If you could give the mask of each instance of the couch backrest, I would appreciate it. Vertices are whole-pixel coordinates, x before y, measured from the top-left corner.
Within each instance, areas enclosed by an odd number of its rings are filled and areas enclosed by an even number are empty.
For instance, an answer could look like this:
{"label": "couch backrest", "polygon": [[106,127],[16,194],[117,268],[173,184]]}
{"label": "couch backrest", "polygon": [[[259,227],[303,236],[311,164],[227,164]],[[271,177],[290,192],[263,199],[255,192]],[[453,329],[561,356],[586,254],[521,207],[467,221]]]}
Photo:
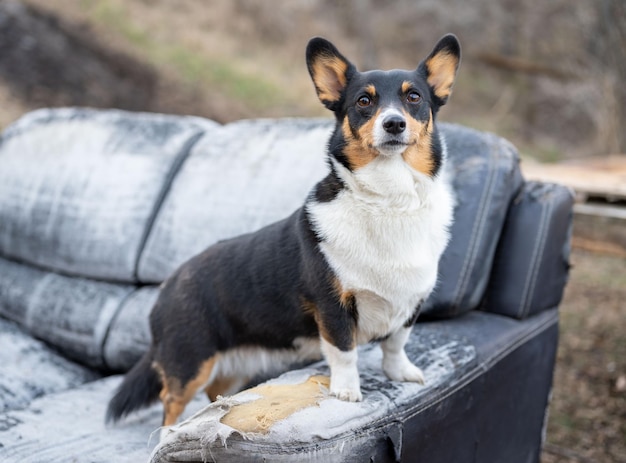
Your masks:
{"label": "couch backrest", "polygon": [[501,237],[498,244],[489,282],[481,308],[486,311],[497,313],[514,318],[523,319],[536,313],[556,306],[560,303],[569,272],[570,237],[572,230],[572,220],[574,196],[571,190],[560,185],[534,182],[526,182],[516,196],[509,208]]}
{"label": "couch backrest", "polygon": [[302,205],[313,185],[329,172],[325,160],[325,148],[332,126],[327,119],[278,119],[274,120],[246,120],[212,128],[197,142],[173,182],[160,208],[139,263],[138,274],[143,282],[158,283],[165,279],[183,262],[217,241],[253,231],[287,216]]}
{"label": "couch backrest", "polygon": [[451,233],[451,240],[441,259],[439,273],[439,280],[434,292],[422,308],[422,317],[431,318],[452,317],[476,308],[480,305],[488,280],[496,248],[509,205],[523,182],[519,167],[519,157],[516,149],[507,141],[493,134],[481,132],[457,125],[443,124],[442,128],[447,142],[448,153],[457,203]]}
{"label": "couch backrest", "polygon": [[45,268],[81,276],[129,282],[135,280],[137,261],[155,213],[155,207],[168,178],[187,154],[190,140],[216,124],[198,119],[150,114],[131,114],[120,111],[99,111],[84,109],[38,110],[27,115],[5,131],[0,143],[0,255]]}
{"label": "couch backrest", "polygon": [[[311,187],[327,173],[324,150],[334,122],[320,119],[289,119],[241,121],[223,126],[196,118],[104,111],[66,109],[32,112],[7,130],[0,142],[0,255],[22,262],[68,274],[129,283],[159,283],[187,259],[218,240],[253,230],[286,216],[302,204]],[[458,126],[441,124],[448,146],[457,199],[451,242],[442,259],[438,287],[423,309],[429,317],[452,316],[478,307],[486,287],[496,246],[511,199],[522,184],[516,150],[500,137]]]}

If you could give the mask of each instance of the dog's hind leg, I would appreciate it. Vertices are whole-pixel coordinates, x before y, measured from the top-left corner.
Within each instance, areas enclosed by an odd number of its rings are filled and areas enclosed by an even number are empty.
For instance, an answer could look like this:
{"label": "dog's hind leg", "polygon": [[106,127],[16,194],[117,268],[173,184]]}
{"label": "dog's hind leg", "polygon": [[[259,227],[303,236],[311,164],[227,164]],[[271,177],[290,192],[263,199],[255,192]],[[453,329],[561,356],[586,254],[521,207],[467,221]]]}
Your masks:
{"label": "dog's hind leg", "polygon": [[163,387],[160,394],[160,398],[164,407],[163,426],[170,426],[176,423],[187,404],[191,401],[198,390],[210,382],[217,358],[217,356],[213,356],[201,363],[196,375],[191,379],[183,384],[180,379],[174,376],[168,376],[166,372],[161,369]]}

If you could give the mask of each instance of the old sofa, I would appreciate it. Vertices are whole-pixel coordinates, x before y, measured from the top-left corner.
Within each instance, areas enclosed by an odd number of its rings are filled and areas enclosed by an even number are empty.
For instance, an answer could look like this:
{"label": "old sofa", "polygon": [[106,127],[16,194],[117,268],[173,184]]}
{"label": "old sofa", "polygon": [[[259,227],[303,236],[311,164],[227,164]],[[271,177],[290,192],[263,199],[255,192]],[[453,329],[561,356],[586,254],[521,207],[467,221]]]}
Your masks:
{"label": "old sofa", "polygon": [[[0,461],[30,462],[79,461],[91,462],[182,461],[282,461],[533,462],[539,459],[558,336],[558,306],[567,277],[572,195],[565,187],[523,181],[515,148],[498,136],[444,123],[457,199],[451,243],[442,260],[438,286],[415,327],[407,352],[426,373],[427,386],[389,382],[381,373],[376,346],[364,346],[359,356],[365,401],[349,405],[324,395],[325,362],[300,367],[256,389],[210,404],[200,396],[186,410],[191,419],[171,429],[157,446],[161,412],[158,404],[110,428],[104,425],[105,406],[122,373],[136,361],[149,344],[148,315],[161,283],[179,264],[217,240],[253,230],[287,215],[301,204],[312,185],[326,173],[324,149],[333,122],[325,119],[246,120],[224,125],[200,118],[70,108],[40,110],[26,115],[6,130],[0,139]],[[236,408],[251,417],[248,406],[271,389],[282,391],[282,399],[297,393],[311,377],[316,382],[314,402],[270,419],[263,430],[232,427],[223,417]],[[282,407],[280,397],[269,409]]]}

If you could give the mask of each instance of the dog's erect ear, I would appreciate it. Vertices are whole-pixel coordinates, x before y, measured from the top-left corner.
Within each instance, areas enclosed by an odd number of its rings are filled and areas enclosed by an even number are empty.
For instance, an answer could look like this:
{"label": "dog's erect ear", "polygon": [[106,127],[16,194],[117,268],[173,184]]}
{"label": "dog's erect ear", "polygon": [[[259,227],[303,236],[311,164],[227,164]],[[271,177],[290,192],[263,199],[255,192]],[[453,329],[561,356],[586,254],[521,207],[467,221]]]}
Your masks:
{"label": "dog's erect ear", "polygon": [[448,34],[441,38],[427,58],[419,65],[418,70],[422,69],[425,74],[428,82],[437,98],[440,105],[445,104],[451,93],[457,71],[460,61],[461,53],[459,41],[454,34]]}
{"label": "dog's erect ear", "polygon": [[322,38],[316,37],[309,41],[306,51],[306,58],[307,66],[320,101],[329,109],[335,111],[339,102],[341,101],[343,94],[348,82],[356,69],[337,49],[332,43]]}

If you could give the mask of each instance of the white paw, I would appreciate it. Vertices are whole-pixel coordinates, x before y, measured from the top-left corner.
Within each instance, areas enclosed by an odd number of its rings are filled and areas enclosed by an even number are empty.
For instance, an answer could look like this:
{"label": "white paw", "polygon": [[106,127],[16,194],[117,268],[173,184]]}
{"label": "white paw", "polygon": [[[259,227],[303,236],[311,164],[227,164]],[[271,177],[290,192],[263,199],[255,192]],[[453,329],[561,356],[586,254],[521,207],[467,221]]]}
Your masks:
{"label": "white paw", "polygon": [[333,396],[343,401],[354,402],[358,402],[362,401],[362,394],[359,387],[355,389],[345,388],[336,388],[336,389],[331,386],[330,393]]}
{"label": "white paw", "polygon": [[344,401],[355,402],[362,401],[362,395],[360,387],[360,378],[356,370],[352,372],[339,370],[339,372],[335,372],[335,374],[331,374],[330,393],[333,396]]}
{"label": "white paw", "polygon": [[423,385],[425,381],[423,373],[420,368],[411,363],[407,358],[396,362],[385,362],[383,369],[388,378],[394,381],[411,382],[415,382]]}
{"label": "white paw", "polygon": [[344,401],[355,402],[363,400],[360,388],[360,379],[357,364],[357,350],[341,351],[321,337],[321,343],[322,351],[330,367],[331,372],[330,385],[330,395]]}

